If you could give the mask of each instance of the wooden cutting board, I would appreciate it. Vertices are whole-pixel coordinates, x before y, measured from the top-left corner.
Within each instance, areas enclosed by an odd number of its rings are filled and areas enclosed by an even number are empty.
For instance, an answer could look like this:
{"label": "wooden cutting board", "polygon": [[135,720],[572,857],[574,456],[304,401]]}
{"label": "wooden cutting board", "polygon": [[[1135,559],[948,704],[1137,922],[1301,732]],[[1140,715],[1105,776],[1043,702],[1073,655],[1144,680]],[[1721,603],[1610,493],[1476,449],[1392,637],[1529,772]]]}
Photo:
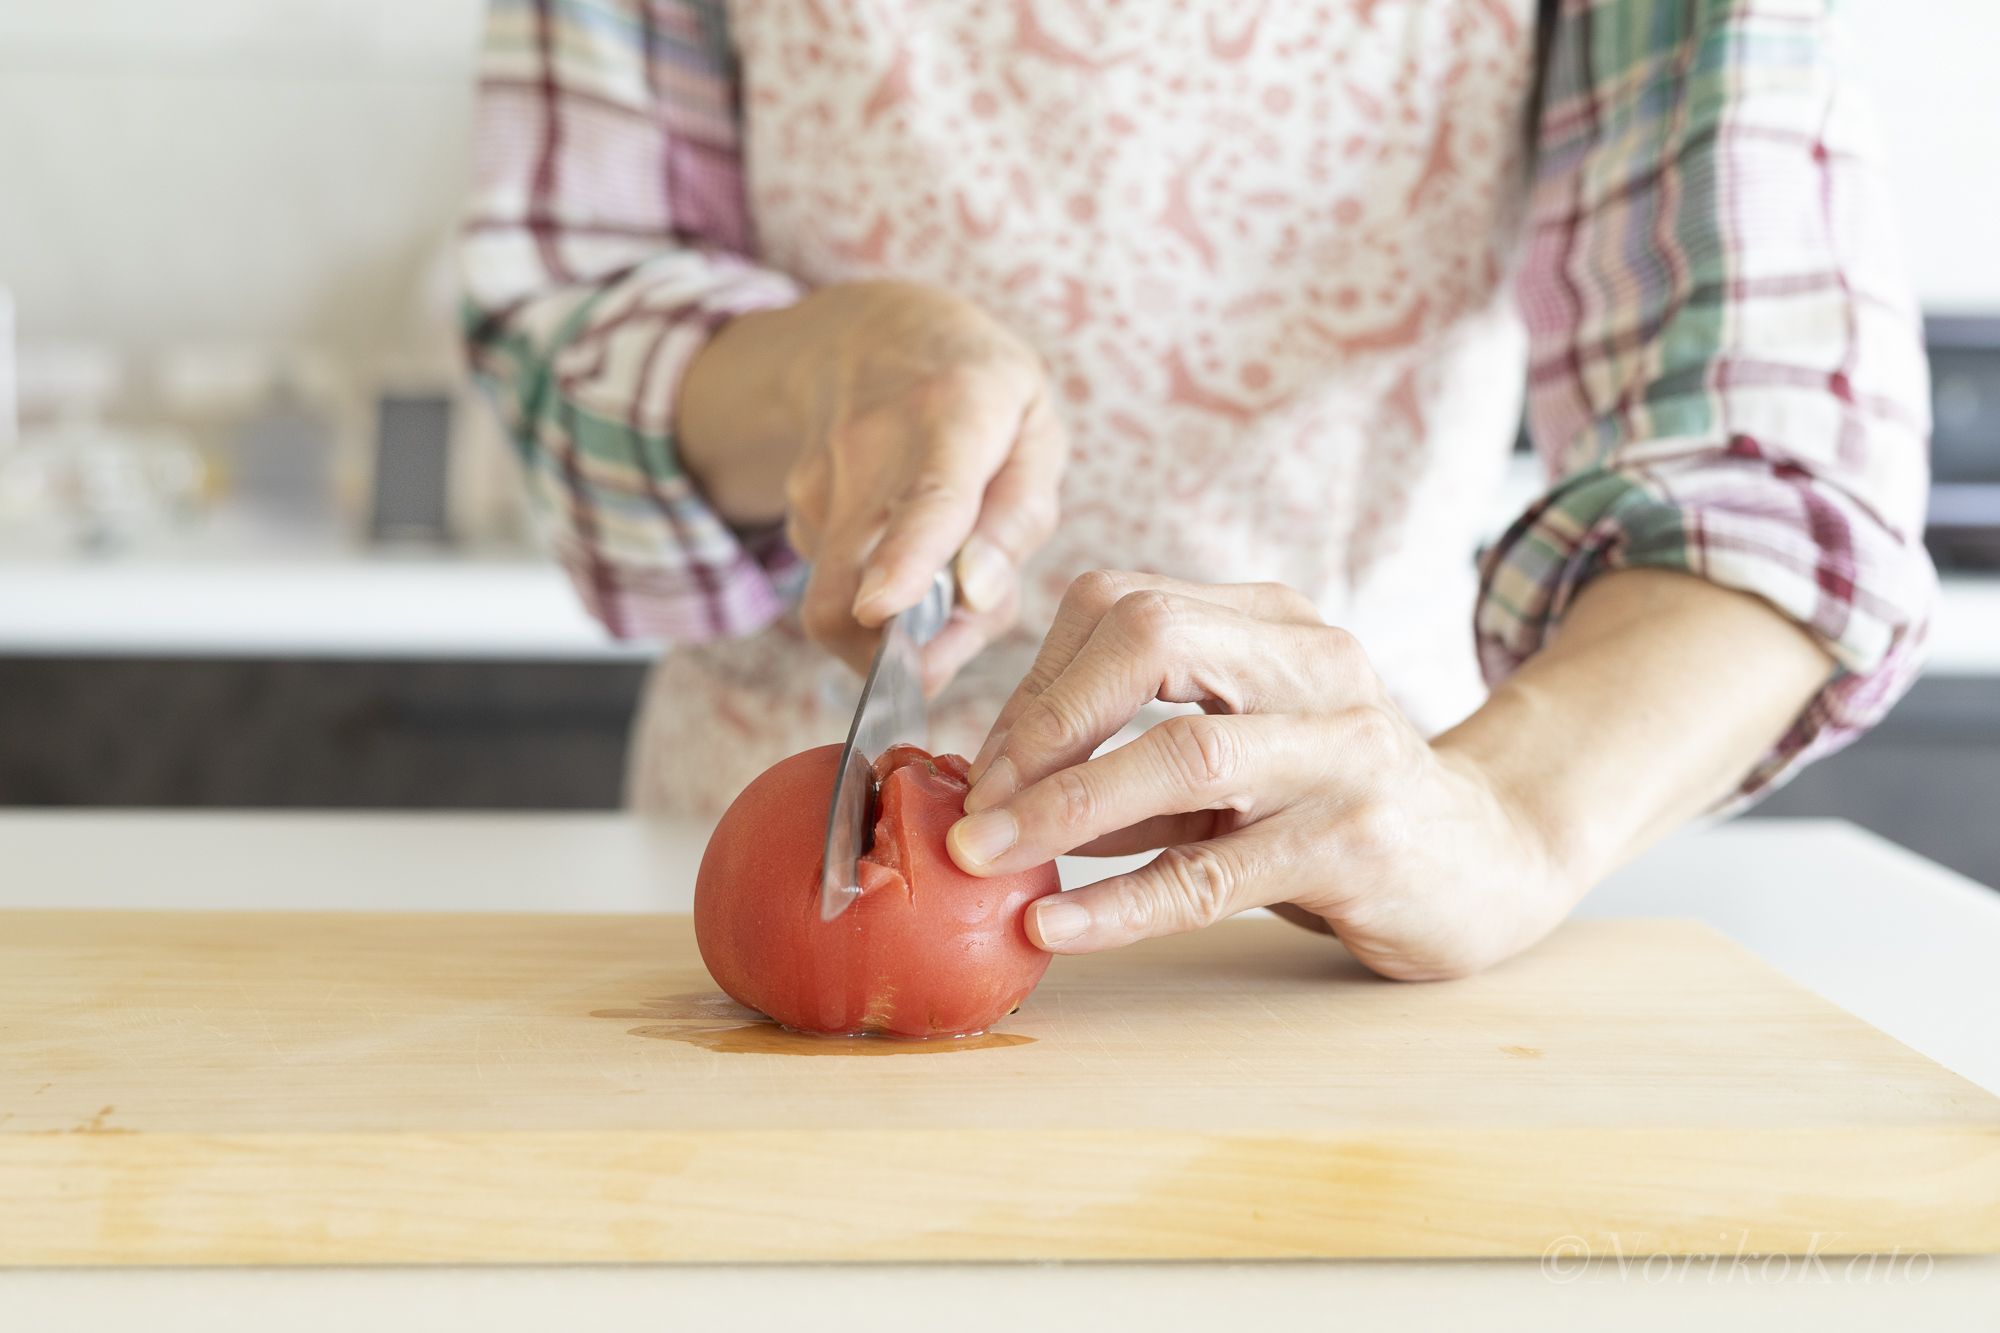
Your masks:
{"label": "wooden cutting board", "polygon": [[1329,942],[1275,921],[1243,921],[1102,956],[1062,959],[1003,1032],[1024,1042],[866,1056],[789,1054],[785,1035],[732,1014],[700,966],[687,917],[18,912],[0,914],[0,1255],[12,1264],[1540,1255],[1569,1236],[1629,1254],[2000,1250],[2000,1101],[1780,976],[1700,924],[1577,920],[1523,957],[1464,981],[1416,986],[1379,981]]}

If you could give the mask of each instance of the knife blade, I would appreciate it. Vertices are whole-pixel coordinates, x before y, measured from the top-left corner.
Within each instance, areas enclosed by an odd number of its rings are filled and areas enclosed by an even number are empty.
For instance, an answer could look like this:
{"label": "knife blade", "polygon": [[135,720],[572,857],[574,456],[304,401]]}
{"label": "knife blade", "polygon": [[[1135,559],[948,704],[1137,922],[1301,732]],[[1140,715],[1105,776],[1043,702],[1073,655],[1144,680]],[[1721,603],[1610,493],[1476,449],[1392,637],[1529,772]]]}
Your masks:
{"label": "knife blade", "polygon": [[957,594],[956,580],[949,568],[939,571],[923,600],[886,622],[841,754],[830,807],[824,848],[820,906],[823,921],[835,920],[859,894],[857,863],[866,850],[866,834],[875,817],[876,786],[872,764],[891,744],[906,743],[928,746],[927,706],[921,688],[920,651],[947,621]]}

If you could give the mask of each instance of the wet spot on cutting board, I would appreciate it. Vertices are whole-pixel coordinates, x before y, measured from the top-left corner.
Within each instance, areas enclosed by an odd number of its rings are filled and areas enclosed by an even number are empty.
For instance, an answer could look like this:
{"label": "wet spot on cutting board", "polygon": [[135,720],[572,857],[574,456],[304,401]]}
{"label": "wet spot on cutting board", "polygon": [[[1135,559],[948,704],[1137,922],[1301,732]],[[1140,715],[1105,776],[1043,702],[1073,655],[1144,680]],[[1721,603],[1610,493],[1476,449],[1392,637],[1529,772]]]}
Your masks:
{"label": "wet spot on cutting board", "polygon": [[641,1000],[641,1008],[592,1010],[592,1017],[647,1020],[645,1025],[627,1030],[630,1036],[675,1041],[726,1054],[886,1056],[891,1055],[932,1055],[1030,1044],[1036,1039],[1016,1034],[990,1033],[922,1040],[875,1036],[829,1037],[791,1031],[720,992],[696,992]]}
{"label": "wet spot on cutting board", "polygon": [[1032,1043],[1036,1039],[1018,1034],[985,1033],[962,1037],[926,1039],[902,1039],[880,1036],[824,1036],[795,1032],[768,1021],[724,1028],[646,1027],[632,1029],[631,1035],[678,1041],[721,1053],[814,1056],[864,1056],[931,1055],[1006,1047]]}

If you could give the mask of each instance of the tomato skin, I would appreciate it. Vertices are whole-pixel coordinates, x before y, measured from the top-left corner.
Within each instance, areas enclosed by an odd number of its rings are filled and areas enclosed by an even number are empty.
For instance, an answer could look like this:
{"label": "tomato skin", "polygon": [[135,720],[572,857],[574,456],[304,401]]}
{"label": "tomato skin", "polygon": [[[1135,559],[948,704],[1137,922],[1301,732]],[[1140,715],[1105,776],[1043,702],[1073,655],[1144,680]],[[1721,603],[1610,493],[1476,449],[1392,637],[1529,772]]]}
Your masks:
{"label": "tomato skin", "polygon": [[932,758],[914,746],[895,746],[875,764],[881,787],[874,845],[859,867],[862,895],[831,923],[820,920],[820,872],[827,815],[841,747],[835,744],[792,755],[759,776],[732,804],[711,836],[698,873],[693,921],[703,961],[720,987],[734,999],[798,1031],[828,1034],[878,1033],[911,1039],[981,1032],[1017,1006],[1042,978],[1050,958],[1026,938],[1027,904],[1060,888],[1054,863],[1011,876],[982,879],[961,872],[945,850],[945,833],[964,814],[966,760],[952,754]]}

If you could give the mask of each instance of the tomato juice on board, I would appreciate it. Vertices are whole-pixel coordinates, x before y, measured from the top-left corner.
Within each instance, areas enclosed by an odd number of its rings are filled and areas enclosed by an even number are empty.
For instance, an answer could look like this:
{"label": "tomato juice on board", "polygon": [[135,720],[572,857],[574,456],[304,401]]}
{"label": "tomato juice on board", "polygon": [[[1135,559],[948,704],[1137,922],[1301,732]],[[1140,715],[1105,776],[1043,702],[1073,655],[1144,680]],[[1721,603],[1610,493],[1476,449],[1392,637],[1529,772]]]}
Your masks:
{"label": "tomato juice on board", "polygon": [[994,1032],[923,1039],[898,1038],[885,1034],[842,1036],[799,1032],[768,1021],[723,1028],[633,1029],[633,1035],[679,1042],[724,1054],[758,1054],[824,1056],[878,1056],[912,1054],[941,1054],[959,1051],[993,1049],[1033,1043],[1035,1039],[1024,1035]]}

